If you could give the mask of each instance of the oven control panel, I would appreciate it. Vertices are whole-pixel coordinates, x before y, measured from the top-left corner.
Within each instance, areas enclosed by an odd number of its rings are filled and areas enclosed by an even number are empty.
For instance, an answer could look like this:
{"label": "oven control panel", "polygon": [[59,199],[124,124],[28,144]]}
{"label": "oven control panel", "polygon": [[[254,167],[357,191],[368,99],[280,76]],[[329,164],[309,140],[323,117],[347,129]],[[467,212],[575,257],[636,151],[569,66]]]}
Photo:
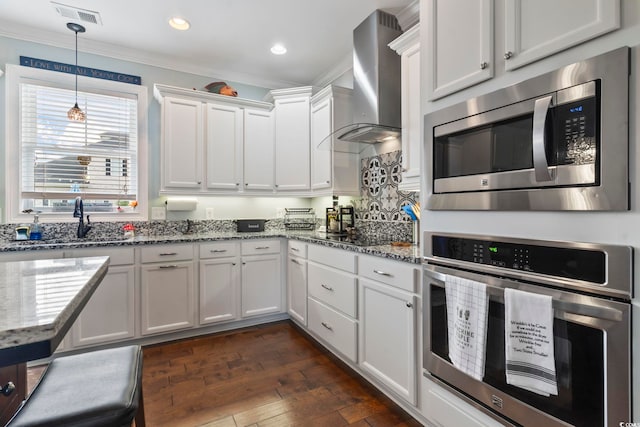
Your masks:
{"label": "oven control panel", "polygon": [[595,283],[605,283],[606,277],[606,253],[602,251],[579,248],[569,248],[540,245],[505,242],[494,240],[482,240],[459,237],[432,235],[432,246],[433,256],[467,262],[529,272],[587,281]]}

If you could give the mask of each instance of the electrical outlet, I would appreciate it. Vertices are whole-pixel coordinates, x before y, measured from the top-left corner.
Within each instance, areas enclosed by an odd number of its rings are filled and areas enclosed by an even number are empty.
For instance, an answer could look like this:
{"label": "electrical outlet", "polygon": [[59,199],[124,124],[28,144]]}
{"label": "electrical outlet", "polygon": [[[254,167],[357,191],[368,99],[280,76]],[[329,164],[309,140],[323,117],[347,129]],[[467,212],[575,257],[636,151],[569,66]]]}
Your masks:
{"label": "electrical outlet", "polygon": [[166,218],[166,211],[164,207],[152,207],[151,218],[153,220],[165,220]]}
{"label": "electrical outlet", "polygon": [[212,207],[207,207],[205,211],[206,219],[209,220],[213,220],[214,218],[214,208]]}

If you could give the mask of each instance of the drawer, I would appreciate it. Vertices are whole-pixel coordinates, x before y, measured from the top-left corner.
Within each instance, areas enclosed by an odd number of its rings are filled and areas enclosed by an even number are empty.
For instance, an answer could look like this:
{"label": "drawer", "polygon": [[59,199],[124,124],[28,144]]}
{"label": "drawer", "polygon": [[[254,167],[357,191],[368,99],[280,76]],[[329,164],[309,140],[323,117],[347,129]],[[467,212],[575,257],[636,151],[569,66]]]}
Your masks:
{"label": "drawer", "polygon": [[327,265],[352,273],[356,273],[356,257],[354,253],[338,249],[316,245],[308,245],[308,259],[312,261]]}
{"label": "drawer", "polygon": [[200,244],[199,251],[199,255],[200,259],[220,258],[225,257],[230,257],[237,256],[239,252],[237,243],[232,241],[226,241],[222,242],[218,242],[206,243]]}
{"label": "drawer", "polygon": [[308,291],[311,296],[343,313],[355,318],[357,317],[357,280],[355,276],[338,270],[332,269],[315,264],[309,262],[308,267]]}
{"label": "drawer", "polygon": [[256,255],[265,254],[280,253],[280,240],[268,240],[259,239],[255,240],[242,241],[241,245],[241,251],[242,255]]}
{"label": "drawer", "polygon": [[308,298],[308,326],[310,330],[332,347],[344,355],[353,362],[357,362],[357,325],[356,321],[335,311],[312,298]]}
{"label": "drawer", "polygon": [[170,244],[168,245],[155,245],[141,248],[141,262],[144,263],[160,262],[184,260],[192,260],[194,255],[193,250],[193,244]]}
{"label": "drawer", "polygon": [[134,247],[126,248],[119,247],[115,248],[102,247],[100,248],[91,248],[68,250],[64,250],[64,258],[86,257],[99,256],[110,256],[109,266],[128,265],[134,264],[135,260],[134,251]]}
{"label": "drawer", "polygon": [[307,258],[307,244],[301,241],[289,240],[288,245],[288,253],[291,255],[303,258]]}
{"label": "drawer", "polygon": [[377,281],[382,282],[413,293],[416,293],[416,268],[410,264],[378,257],[362,256],[359,259],[359,275]]}

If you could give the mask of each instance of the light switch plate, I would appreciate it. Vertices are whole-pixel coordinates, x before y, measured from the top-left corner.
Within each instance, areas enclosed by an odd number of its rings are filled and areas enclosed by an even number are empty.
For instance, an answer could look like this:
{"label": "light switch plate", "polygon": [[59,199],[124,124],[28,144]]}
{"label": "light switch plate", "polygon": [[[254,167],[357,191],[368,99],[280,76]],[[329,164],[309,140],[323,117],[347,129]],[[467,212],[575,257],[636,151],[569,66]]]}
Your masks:
{"label": "light switch plate", "polygon": [[164,207],[152,207],[151,218],[153,220],[165,220],[166,218],[166,211]]}
{"label": "light switch plate", "polygon": [[214,218],[214,208],[212,207],[207,207],[205,211],[206,219],[209,220],[213,220]]}

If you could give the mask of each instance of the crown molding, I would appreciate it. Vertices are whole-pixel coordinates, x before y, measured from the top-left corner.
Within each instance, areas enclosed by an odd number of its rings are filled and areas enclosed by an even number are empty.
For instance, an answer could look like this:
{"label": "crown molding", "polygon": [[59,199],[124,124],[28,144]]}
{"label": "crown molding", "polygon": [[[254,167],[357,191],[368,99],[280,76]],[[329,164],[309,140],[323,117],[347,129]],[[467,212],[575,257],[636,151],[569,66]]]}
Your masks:
{"label": "crown molding", "polygon": [[324,87],[330,84],[334,81],[340,77],[345,73],[353,68],[353,54],[354,53],[350,52],[346,55],[337,63],[330,69],[321,75],[316,78],[312,83],[313,86],[320,87]]}
{"label": "crown molding", "polygon": [[392,49],[401,55],[404,52],[410,47],[414,46],[417,43],[419,43],[420,31],[420,24],[418,23],[412,27],[390,43],[387,45]]}
{"label": "crown molding", "polygon": [[419,0],[415,0],[410,4],[403,9],[396,15],[399,24],[403,31],[406,31],[419,22],[420,18],[420,4]]}

